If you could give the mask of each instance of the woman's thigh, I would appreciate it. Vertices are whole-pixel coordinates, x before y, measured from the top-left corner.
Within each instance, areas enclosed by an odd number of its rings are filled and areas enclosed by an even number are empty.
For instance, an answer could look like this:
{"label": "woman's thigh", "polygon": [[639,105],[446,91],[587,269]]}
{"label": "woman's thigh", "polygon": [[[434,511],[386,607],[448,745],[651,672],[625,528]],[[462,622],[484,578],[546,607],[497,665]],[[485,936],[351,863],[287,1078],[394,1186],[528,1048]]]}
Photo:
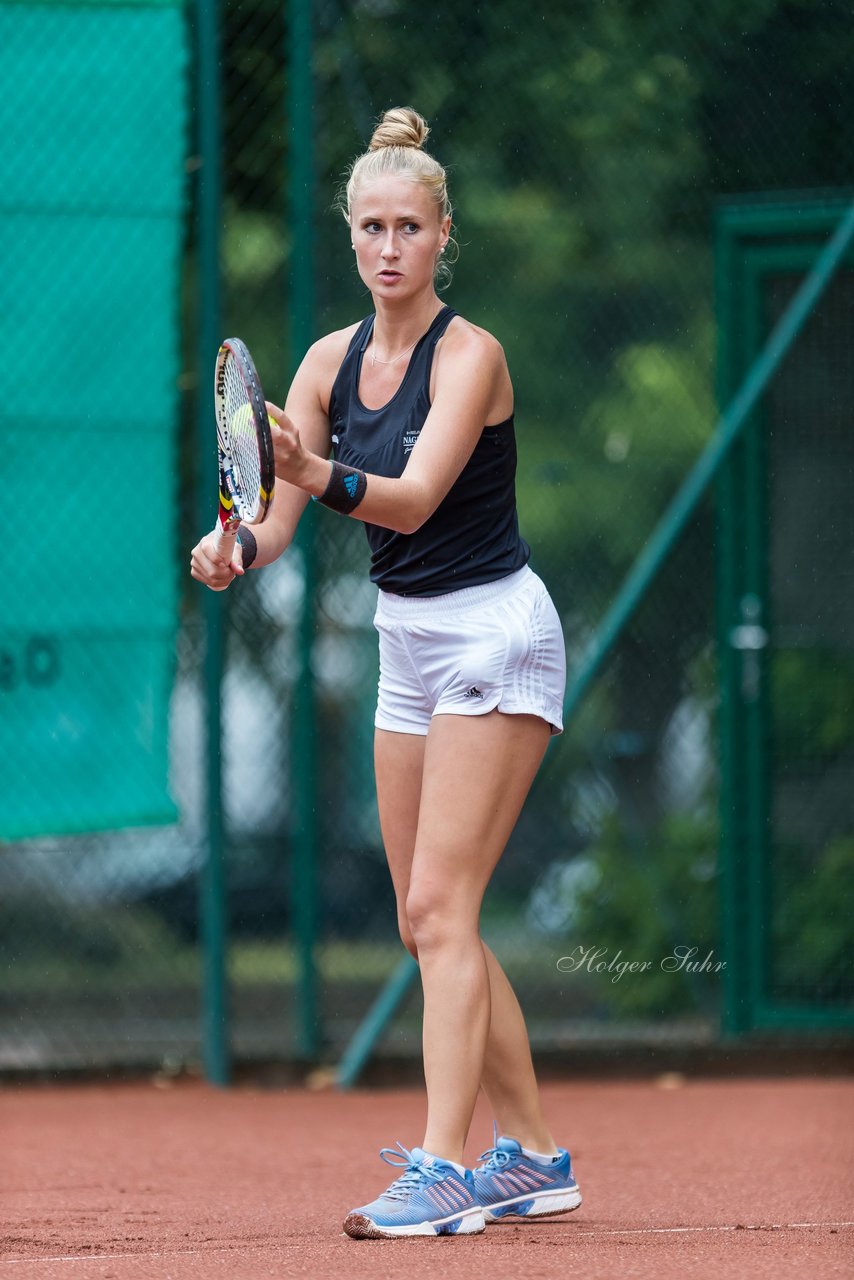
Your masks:
{"label": "woman's thigh", "polygon": [[408,870],[410,913],[416,904],[425,909],[445,904],[451,909],[477,917],[484,892],[519,815],[550,738],[550,725],[537,715],[507,714],[495,710],[479,716],[445,714],[432,717],[424,751],[414,850]]}
{"label": "woman's thigh", "polygon": [[509,715],[496,710],[479,716],[445,715],[433,717],[427,736],[375,730],[375,767],[380,824],[404,939],[411,946],[406,909],[415,878],[416,900],[452,901],[467,914],[479,912],[482,896],[516,822],[550,739],[550,727],[543,718],[527,715]]}
{"label": "woman's thigh", "polygon": [[400,914],[408,892],[411,867],[417,833],[426,736],[395,732],[376,728],[374,743],[375,772],[380,823],[385,850]]}

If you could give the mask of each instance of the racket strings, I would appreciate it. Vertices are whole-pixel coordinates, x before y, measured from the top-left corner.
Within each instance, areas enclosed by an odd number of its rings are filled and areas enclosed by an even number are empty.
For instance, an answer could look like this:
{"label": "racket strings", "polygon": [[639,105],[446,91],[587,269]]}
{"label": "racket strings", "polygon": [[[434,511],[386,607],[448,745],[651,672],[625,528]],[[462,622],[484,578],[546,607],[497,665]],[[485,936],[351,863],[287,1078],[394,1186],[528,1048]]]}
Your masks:
{"label": "racket strings", "polygon": [[233,496],[238,515],[243,519],[252,519],[257,513],[260,499],[261,465],[257,430],[253,409],[244,380],[235,360],[228,357],[225,362],[223,388],[224,416],[226,432],[225,442],[233,481]]}

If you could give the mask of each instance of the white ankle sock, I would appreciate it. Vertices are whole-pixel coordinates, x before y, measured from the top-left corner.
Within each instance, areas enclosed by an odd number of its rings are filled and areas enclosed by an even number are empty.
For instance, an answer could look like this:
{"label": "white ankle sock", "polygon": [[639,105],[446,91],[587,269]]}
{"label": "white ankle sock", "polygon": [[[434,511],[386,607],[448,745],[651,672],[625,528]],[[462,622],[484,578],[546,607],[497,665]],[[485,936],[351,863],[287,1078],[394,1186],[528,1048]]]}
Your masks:
{"label": "white ankle sock", "polygon": [[553,1155],[548,1155],[530,1150],[523,1147],[522,1153],[537,1163],[544,1165],[548,1165],[559,1161],[560,1157],[560,1153]]}
{"label": "white ankle sock", "polygon": [[431,1155],[434,1160],[439,1160],[443,1163],[451,1166],[461,1177],[465,1177],[466,1172],[465,1167],[457,1163],[441,1157],[432,1156],[432,1153],[426,1152],[424,1154]]}

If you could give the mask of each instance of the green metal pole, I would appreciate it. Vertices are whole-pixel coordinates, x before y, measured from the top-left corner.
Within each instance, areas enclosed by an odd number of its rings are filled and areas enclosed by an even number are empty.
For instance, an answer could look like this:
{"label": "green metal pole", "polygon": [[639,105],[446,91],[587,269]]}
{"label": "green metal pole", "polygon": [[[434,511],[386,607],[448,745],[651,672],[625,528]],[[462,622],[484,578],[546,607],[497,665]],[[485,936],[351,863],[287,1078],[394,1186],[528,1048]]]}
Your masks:
{"label": "green metal pole", "polygon": [[[314,638],[316,557],[313,503],[309,505],[300,522],[296,542],[301,555],[305,585],[298,631],[300,666],[294,697],[291,748],[292,791],[294,802],[292,905],[299,965],[298,1020],[300,1051],[307,1060],[316,1058],[320,1043],[315,955],[317,906],[316,871],[318,836],[317,826],[316,701],[311,659]],[[293,247],[290,277],[290,308],[292,361],[295,368],[314,338],[314,195],[312,33],[311,0],[289,0],[289,78],[290,166],[289,199]]]}
{"label": "green metal pole", "polygon": [[406,953],[382,988],[348,1044],[336,1070],[335,1086],[344,1090],[354,1087],[375,1046],[411,988],[419,971],[418,964],[410,954]]}
{"label": "green metal pole", "polygon": [[[739,703],[744,732],[745,854],[747,926],[745,941],[746,977],[749,1023],[754,1023],[756,1012],[768,995],[768,924],[770,909],[768,898],[768,872],[771,853],[769,835],[769,749],[770,703],[768,683],[770,665],[767,643],[770,632],[768,566],[768,517],[766,423],[761,404],[748,422],[743,445],[744,583],[739,602],[739,631],[748,630],[753,646],[739,651],[740,667]],[[744,347],[751,355],[760,348],[762,325],[762,276],[748,271],[744,293]],[[735,632],[726,639],[733,646]]]}
{"label": "green metal pole", "polygon": [[[198,152],[199,158],[197,278],[198,344],[197,434],[199,454],[198,491],[198,528],[211,527],[215,511],[213,501],[218,481],[214,428],[213,379],[206,376],[212,368],[219,340],[220,290],[219,271],[220,173],[220,128],[217,0],[196,0]],[[200,928],[203,950],[203,1068],[207,1080],[222,1087],[230,1082],[230,1065],[226,967],[225,844],[222,798],[220,689],[223,665],[223,631],[222,600],[218,594],[203,588],[202,605],[205,645],[204,675],[206,794],[206,855],[200,878]]]}
{"label": "green metal pole", "polygon": [[[741,860],[739,854],[743,842],[744,824],[741,810],[743,766],[742,736],[740,732],[738,654],[728,640],[736,622],[739,587],[743,582],[741,512],[738,478],[741,474],[741,446],[736,443],[722,465],[716,482],[717,524],[715,544],[717,649],[719,655],[720,829],[719,862],[720,876],[719,907],[720,946],[725,965],[722,977],[721,1030],[730,1037],[747,1030],[746,964],[743,942],[747,935],[746,894],[741,890]],[[716,380],[718,404],[727,405],[743,373],[736,356],[745,349],[736,332],[737,323],[734,236],[722,218],[717,227],[715,254],[715,296],[717,327],[717,361]]]}

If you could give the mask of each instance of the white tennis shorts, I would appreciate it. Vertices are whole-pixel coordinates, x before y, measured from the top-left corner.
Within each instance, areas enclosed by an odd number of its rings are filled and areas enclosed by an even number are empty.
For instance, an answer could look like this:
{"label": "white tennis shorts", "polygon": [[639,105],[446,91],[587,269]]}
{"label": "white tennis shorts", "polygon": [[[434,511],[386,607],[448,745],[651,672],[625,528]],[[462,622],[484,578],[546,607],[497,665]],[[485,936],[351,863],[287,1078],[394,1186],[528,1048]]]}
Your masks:
{"label": "white tennis shorts", "polygon": [[481,715],[498,708],[502,713],[539,715],[549,723],[553,735],[563,732],[562,711],[566,677],[565,647],[558,613],[541,579],[527,566],[500,580],[433,597],[407,597],[380,590],[374,624],[380,637],[380,668],[376,728],[426,736],[433,714]]}

